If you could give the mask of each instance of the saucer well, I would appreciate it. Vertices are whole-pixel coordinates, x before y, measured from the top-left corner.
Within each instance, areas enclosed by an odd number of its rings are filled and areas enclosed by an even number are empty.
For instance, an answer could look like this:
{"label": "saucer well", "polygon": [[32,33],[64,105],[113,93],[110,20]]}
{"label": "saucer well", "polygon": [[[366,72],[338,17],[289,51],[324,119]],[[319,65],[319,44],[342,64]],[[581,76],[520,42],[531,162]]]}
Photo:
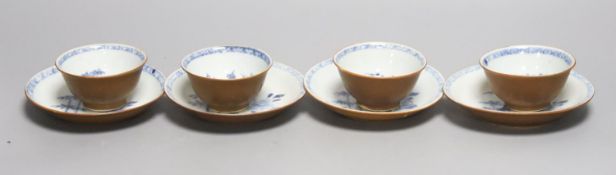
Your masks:
{"label": "saucer well", "polygon": [[153,67],[145,65],[142,70],[141,76],[137,86],[128,98],[128,103],[120,109],[112,111],[102,112],[97,112],[89,110],[83,107],[83,103],[73,96],[66,85],[62,76],[56,67],[50,67],[43,70],[30,79],[25,89],[26,97],[36,106],[48,112],[53,115],[68,121],[84,123],[105,123],[117,121],[132,117],[146,109],[163,95],[163,91],[164,75]]}
{"label": "saucer well", "polygon": [[513,111],[506,106],[503,101],[494,95],[489,86],[488,81],[483,71],[479,65],[468,67],[457,72],[447,79],[443,90],[448,98],[454,102],[467,109],[482,119],[496,123],[508,125],[521,126],[526,126],[541,125],[556,119],[568,112],[583,106],[591,100],[594,94],[594,87],[585,77],[573,71],[570,74],[568,79],[559,96],[547,107],[539,111]]}
{"label": "saucer well", "polygon": [[401,102],[400,108],[393,111],[383,112],[376,112],[363,110],[359,108],[354,97],[349,94],[345,88],[336,67],[331,59],[327,59],[312,67],[307,73],[304,85],[310,95],[328,108],[340,114],[351,118],[367,120],[386,120],[402,118],[406,117],[421,111],[430,107],[437,103],[442,98],[442,87],[444,83],[444,78],[435,68],[428,66],[424,69],[411,93]]}
{"label": "saucer well", "polygon": [[257,95],[256,99],[251,102],[247,110],[237,113],[219,113],[208,109],[207,104],[202,101],[195,93],[191,86],[191,83],[186,72],[181,69],[177,70],[170,75],[166,81],[164,89],[168,97],[174,102],[180,106],[196,114],[200,117],[208,120],[222,122],[248,122],[262,120],[271,117],[289,107],[301,99],[304,95],[305,91],[302,85],[303,79],[303,75],[298,71],[286,65],[275,62],[272,67],[268,72],[264,83],[260,93]]}

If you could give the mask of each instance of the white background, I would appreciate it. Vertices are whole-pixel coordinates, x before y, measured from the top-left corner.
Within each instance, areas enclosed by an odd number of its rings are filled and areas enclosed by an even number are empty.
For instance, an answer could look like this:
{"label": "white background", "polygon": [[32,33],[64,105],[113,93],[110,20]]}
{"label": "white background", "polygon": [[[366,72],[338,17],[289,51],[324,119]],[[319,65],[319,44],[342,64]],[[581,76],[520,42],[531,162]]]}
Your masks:
{"label": "white background", "polygon": [[[616,119],[613,102],[616,70],[616,1],[560,0],[522,0],[508,1],[486,0],[449,1],[437,0],[415,1],[326,1],[136,1],[114,0],[96,1],[0,0],[0,79],[3,96],[0,109],[0,174],[300,174],[586,174],[616,174]],[[164,98],[143,114],[133,120],[110,125],[80,125],[58,120],[29,104],[22,92],[28,79],[37,72],[52,65],[57,55],[71,48],[91,43],[110,42],[126,43],[143,49],[150,57],[149,64],[168,74],[179,67],[181,58],[192,51],[205,47],[221,45],[245,45],[265,50],[276,60],[305,72],[313,65],[334,55],[341,48],[361,41],[390,41],[412,46],[425,54],[429,63],[447,77],[458,70],[477,63],[480,56],[493,49],[515,44],[541,44],[561,48],[573,54],[579,60],[575,70],[588,77],[597,89],[596,96],[589,105],[546,127],[531,129],[507,128],[479,121],[446,99],[430,110],[406,119],[387,122],[367,122],[350,120],[329,111],[308,96],[299,103],[272,120],[246,125],[232,126],[207,122],[198,119]]]}

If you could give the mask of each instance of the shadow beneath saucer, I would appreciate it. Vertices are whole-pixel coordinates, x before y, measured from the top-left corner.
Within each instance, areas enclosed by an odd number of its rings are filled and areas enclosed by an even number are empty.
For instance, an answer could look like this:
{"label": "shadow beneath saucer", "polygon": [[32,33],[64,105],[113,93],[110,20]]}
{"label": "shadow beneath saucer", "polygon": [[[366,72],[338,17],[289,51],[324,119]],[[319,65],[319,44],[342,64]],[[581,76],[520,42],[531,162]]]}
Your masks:
{"label": "shadow beneath saucer", "polygon": [[68,121],[58,118],[35,106],[31,104],[28,100],[24,100],[23,105],[23,109],[26,114],[27,118],[32,122],[42,127],[55,131],[70,133],[94,133],[111,131],[118,130],[134,126],[145,122],[152,118],[156,114],[159,112],[160,104],[159,102],[155,102],[154,104],[144,111],[137,115],[125,120],[109,123],[100,124],[80,123],[76,123]]}
{"label": "shadow beneath saucer", "polygon": [[572,128],[584,122],[589,114],[590,106],[586,105],[578,109],[576,109],[545,125],[526,127],[519,127],[502,125],[485,121],[473,115],[471,112],[464,109],[448,99],[442,101],[444,108],[444,113],[446,118],[451,122],[464,128],[471,130],[487,133],[510,135],[531,135],[552,133]]}
{"label": "shadow beneath saucer", "polygon": [[223,123],[210,121],[200,118],[193,113],[179,106],[170,100],[166,98],[160,100],[165,104],[163,109],[167,118],[173,123],[182,127],[195,131],[222,134],[236,134],[254,132],[273,128],[288,122],[294,118],[302,107],[300,106],[302,99],[296,104],[284,110],[275,116],[271,117],[271,118],[260,121],[244,123]]}
{"label": "shadow beneath saucer", "polygon": [[313,98],[309,100],[305,100],[310,102],[310,105],[306,105],[304,109],[314,118],[318,121],[329,125],[345,129],[368,131],[391,131],[411,128],[422,124],[430,120],[442,110],[438,102],[432,107],[420,112],[405,118],[399,119],[380,121],[371,121],[348,118],[328,109]]}

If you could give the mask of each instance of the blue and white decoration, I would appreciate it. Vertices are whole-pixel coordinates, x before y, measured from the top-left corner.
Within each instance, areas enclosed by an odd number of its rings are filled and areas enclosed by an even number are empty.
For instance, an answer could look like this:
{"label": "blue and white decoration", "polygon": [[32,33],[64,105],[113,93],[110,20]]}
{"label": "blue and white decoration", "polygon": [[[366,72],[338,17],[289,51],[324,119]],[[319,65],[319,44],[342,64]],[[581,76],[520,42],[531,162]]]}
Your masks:
{"label": "blue and white decoration", "polygon": [[272,61],[270,57],[266,54],[256,49],[251,48],[247,47],[237,46],[221,46],[223,47],[218,47],[206,48],[192,53],[183,59],[182,64],[185,67],[187,67],[189,63],[195,60],[205,56],[217,54],[227,53],[231,52],[232,53],[241,53],[251,55],[259,58],[267,64],[272,64]]}
{"label": "blue and white decoration", "polygon": [[385,75],[380,72],[375,72],[371,73],[366,73],[366,75],[374,77],[385,77],[383,76]]}
{"label": "blue and white decoration", "polygon": [[122,51],[133,54],[143,61],[145,58],[145,54],[137,49],[136,49],[132,47],[120,44],[97,44],[93,45],[90,45],[74,49],[67,52],[62,55],[60,59],[57,60],[57,65],[63,65],[65,61],[77,55],[78,55],[89,52],[103,50],[109,50]]}
{"label": "blue and white decoration", "polygon": [[487,66],[493,60],[507,56],[511,55],[526,54],[537,54],[550,55],[560,59],[568,65],[572,65],[573,59],[566,53],[553,48],[538,46],[521,46],[517,47],[510,47],[495,51],[487,55],[482,58],[483,64]]}
{"label": "blue and white decoration", "polygon": [[[349,93],[345,90],[341,90],[336,92],[336,98],[333,102],[345,108],[363,111],[367,111],[368,110],[361,109],[358,105],[355,98]],[[394,111],[407,110],[417,107],[417,105],[413,102],[413,98],[420,94],[417,92],[412,92],[400,102],[400,106],[399,108],[394,110]]]}
{"label": "blue and white decoration", "polygon": [[[90,114],[94,115],[101,114],[105,114],[111,112],[124,111],[129,110],[148,103],[158,98],[163,93],[162,88],[165,79],[164,75],[148,65],[144,65],[138,87],[135,91],[132,95],[128,97],[128,101],[122,108],[112,111],[98,112],[87,109],[79,99],[72,95],[64,83],[64,80],[56,67],[50,67],[40,72],[30,79],[26,87],[26,95],[32,102],[44,107],[56,110],[59,112],[75,114]],[[150,90],[142,91],[138,90],[140,86],[146,87]],[[155,86],[160,86],[160,88],[157,92]]]}
{"label": "blue and white decoration", "polygon": [[104,75],[105,73],[102,69],[98,68],[96,69],[95,69],[91,71],[86,72],[80,75],[85,76],[92,76],[92,77]]}
{"label": "blue and white decoration", "polygon": [[[492,91],[488,91],[483,93],[484,96],[488,96],[489,97],[484,97],[481,99],[494,99],[492,100],[486,100],[479,102],[484,106],[482,106],[484,109],[500,111],[514,111],[508,107],[504,102],[497,98],[493,92]],[[557,108],[562,106],[569,101],[565,99],[561,99],[559,100],[553,101],[550,105],[538,111],[549,111]]]}
{"label": "blue and white decoration", "polygon": [[233,117],[238,117],[248,115],[257,114],[285,107],[299,100],[305,93],[305,91],[302,85],[303,79],[303,75],[296,70],[286,65],[278,63],[274,63],[272,67],[269,71],[261,91],[249,105],[248,109],[237,113],[221,113],[210,110],[205,102],[204,102],[197,96],[192,88],[186,72],[181,69],[175,71],[167,80],[165,84],[165,91],[170,99],[182,106],[189,109],[200,113],[222,115]]}
{"label": "blue and white decoration", "polygon": [[[308,72],[305,79],[306,87],[312,95],[314,97],[320,102],[324,103],[329,106],[333,106],[337,108],[357,112],[361,112],[364,114],[376,114],[381,112],[367,111],[359,108],[355,98],[345,89],[337,69],[332,60],[328,59],[321,62],[311,68]],[[412,113],[425,108],[439,101],[442,96],[442,88],[444,84],[444,79],[440,73],[437,70],[430,66],[426,66],[411,93],[401,101],[400,108],[387,113],[395,113],[399,114]]]}
{"label": "blue and white decoration", "polygon": [[[62,103],[52,106],[59,109],[65,112],[70,113],[70,112],[75,113],[90,111],[90,110],[84,107],[83,104],[79,99],[72,95],[63,95],[58,97],[58,99],[62,101]],[[128,101],[124,106],[112,111],[116,111],[131,107],[132,106],[138,102],[133,100],[134,101]],[[108,112],[110,111],[105,111]]]}
{"label": "blue and white decoration", "polygon": [[[463,69],[455,73],[448,78],[443,89],[449,98],[455,102],[469,108],[514,114],[519,113],[519,111],[515,111],[506,106],[506,104],[495,95],[489,87],[489,83],[481,66],[475,65]],[[574,71],[572,71],[561,93],[549,106],[537,112],[537,113],[563,110],[576,108],[588,102],[594,96],[594,87],[585,77]]]}
{"label": "blue and white decoration", "polygon": [[393,43],[379,42],[370,42],[366,43],[362,43],[354,45],[353,45],[342,50],[341,52],[337,53],[335,57],[338,61],[348,54],[359,51],[370,49],[388,49],[400,51],[408,54],[411,55],[418,60],[423,64],[425,63],[425,59],[423,55],[417,51],[409,47],[398,44]]}
{"label": "blue and white decoration", "polygon": [[[264,111],[275,108],[279,105],[276,104],[283,99],[282,98],[286,95],[283,94],[267,93],[268,94],[265,98],[259,99],[257,98],[252,101],[249,105],[248,110],[250,113],[254,113],[262,111]],[[188,103],[193,106],[199,108],[203,109],[208,112],[217,112],[208,108],[207,104],[200,99],[196,94],[190,94]],[[242,112],[244,111],[239,111]]]}

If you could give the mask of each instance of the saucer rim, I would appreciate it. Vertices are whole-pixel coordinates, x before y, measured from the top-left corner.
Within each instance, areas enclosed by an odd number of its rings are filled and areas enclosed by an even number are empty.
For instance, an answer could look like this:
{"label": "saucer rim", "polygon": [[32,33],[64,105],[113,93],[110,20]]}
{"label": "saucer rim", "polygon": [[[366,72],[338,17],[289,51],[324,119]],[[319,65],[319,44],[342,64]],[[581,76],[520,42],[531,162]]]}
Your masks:
{"label": "saucer rim", "polygon": [[[50,66],[38,72],[31,77],[26,85],[24,92],[25,95],[28,100],[32,104],[39,108],[52,113],[55,115],[61,115],[74,116],[87,117],[108,116],[126,113],[131,112],[138,110],[142,110],[143,107],[146,107],[154,103],[160,99],[164,95],[164,90],[161,90],[160,94],[157,97],[150,101],[141,105],[136,106],[132,108],[127,109],[123,109],[112,111],[103,112],[85,113],[73,113],[61,111],[48,107],[37,102],[28,94],[27,89],[28,84],[35,79],[38,74],[46,70],[55,68],[55,66]],[[155,71],[161,75],[164,79],[165,77],[164,73],[153,67],[146,64],[144,67],[145,68],[146,66],[152,69],[157,70]],[[154,77],[161,85],[161,89],[163,88],[164,82],[161,82],[158,78]],[[151,76],[155,76],[147,73],[145,73]],[[58,73],[62,73],[59,70]]]}
{"label": "saucer rim", "polygon": [[[356,113],[367,115],[403,115],[407,114],[421,111],[431,107],[437,104],[443,97],[442,87],[438,91],[438,96],[432,101],[428,103],[424,106],[401,111],[391,112],[393,111],[364,111],[346,108],[345,108],[328,103],[324,100],[319,97],[315,93],[311,91],[308,85],[308,79],[304,77],[304,87],[310,96],[320,102],[320,103],[330,107],[342,110],[347,112]],[[444,87],[445,80],[441,73],[435,68],[430,65],[426,64],[424,69],[430,68],[434,70],[441,78]],[[326,59],[316,64],[308,70],[308,74],[312,72],[316,67],[328,61],[334,62],[330,59]]]}
{"label": "saucer rim", "polygon": [[[468,66],[455,72],[448,77],[442,90],[446,97],[453,102],[463,107],[473,109],[478,111],[496,114],[500,114],[521,116],[544,115],[557,114],[570,111],[581,107],[589,103],[593,98],[595,94],[595,89],[591,82],[585,77],[579,73],[575,71],[571,70],[570,78],[575,74],[581,78],[581,81],[585,81],[591,88],[591,95],[584,101],[571,106],[566,108],[557,109],[552,111],[500,111],[490,110],[473,106],[468,105],[464,103],[453,98],[449,91],[445,88],[454,80],[450,80],[456,75],[461,74],[461,72],[479,67],[478,71],[479,70],[483,70],[480,65],[471,65],[473,66]],[[461,77],[457,77],[457,79]]]}
{"label": "saucer rim", "polygon": [[[274,112],[279,112],[297,103],[304,97],[306,93],[306,89],[302,86],[301,87],[302,91],[300,91],[300,95],[289,103],[288,104],[273,108],[262,111],[251,113],[243,113],[245,114],[237,113],[234,114],[230,113],[219,113],[204,111],[199,111],[185,106],[179,103],[178,100],[168,93],[167,83],[172,76],[170,76],[165,79],[165,83],[163,89],[165,95],[172,101],[177,105],[189,111],[204,115],[209,115],[227,117],[239,117],[259,115],[266,114]],[[272,60],[272,66],[274,69],[276,65],[284,67],[293,71],[298,74],[301,79],[300,82],[304,82],[304,75],[296,69],[292,67],[282,63]],[[184,76],[188,76],[187,72],[180,68],[172,72],[170,75],[173,75],[180,71],[184,72]],[[284,72],[291,74],[290,72]]]}

